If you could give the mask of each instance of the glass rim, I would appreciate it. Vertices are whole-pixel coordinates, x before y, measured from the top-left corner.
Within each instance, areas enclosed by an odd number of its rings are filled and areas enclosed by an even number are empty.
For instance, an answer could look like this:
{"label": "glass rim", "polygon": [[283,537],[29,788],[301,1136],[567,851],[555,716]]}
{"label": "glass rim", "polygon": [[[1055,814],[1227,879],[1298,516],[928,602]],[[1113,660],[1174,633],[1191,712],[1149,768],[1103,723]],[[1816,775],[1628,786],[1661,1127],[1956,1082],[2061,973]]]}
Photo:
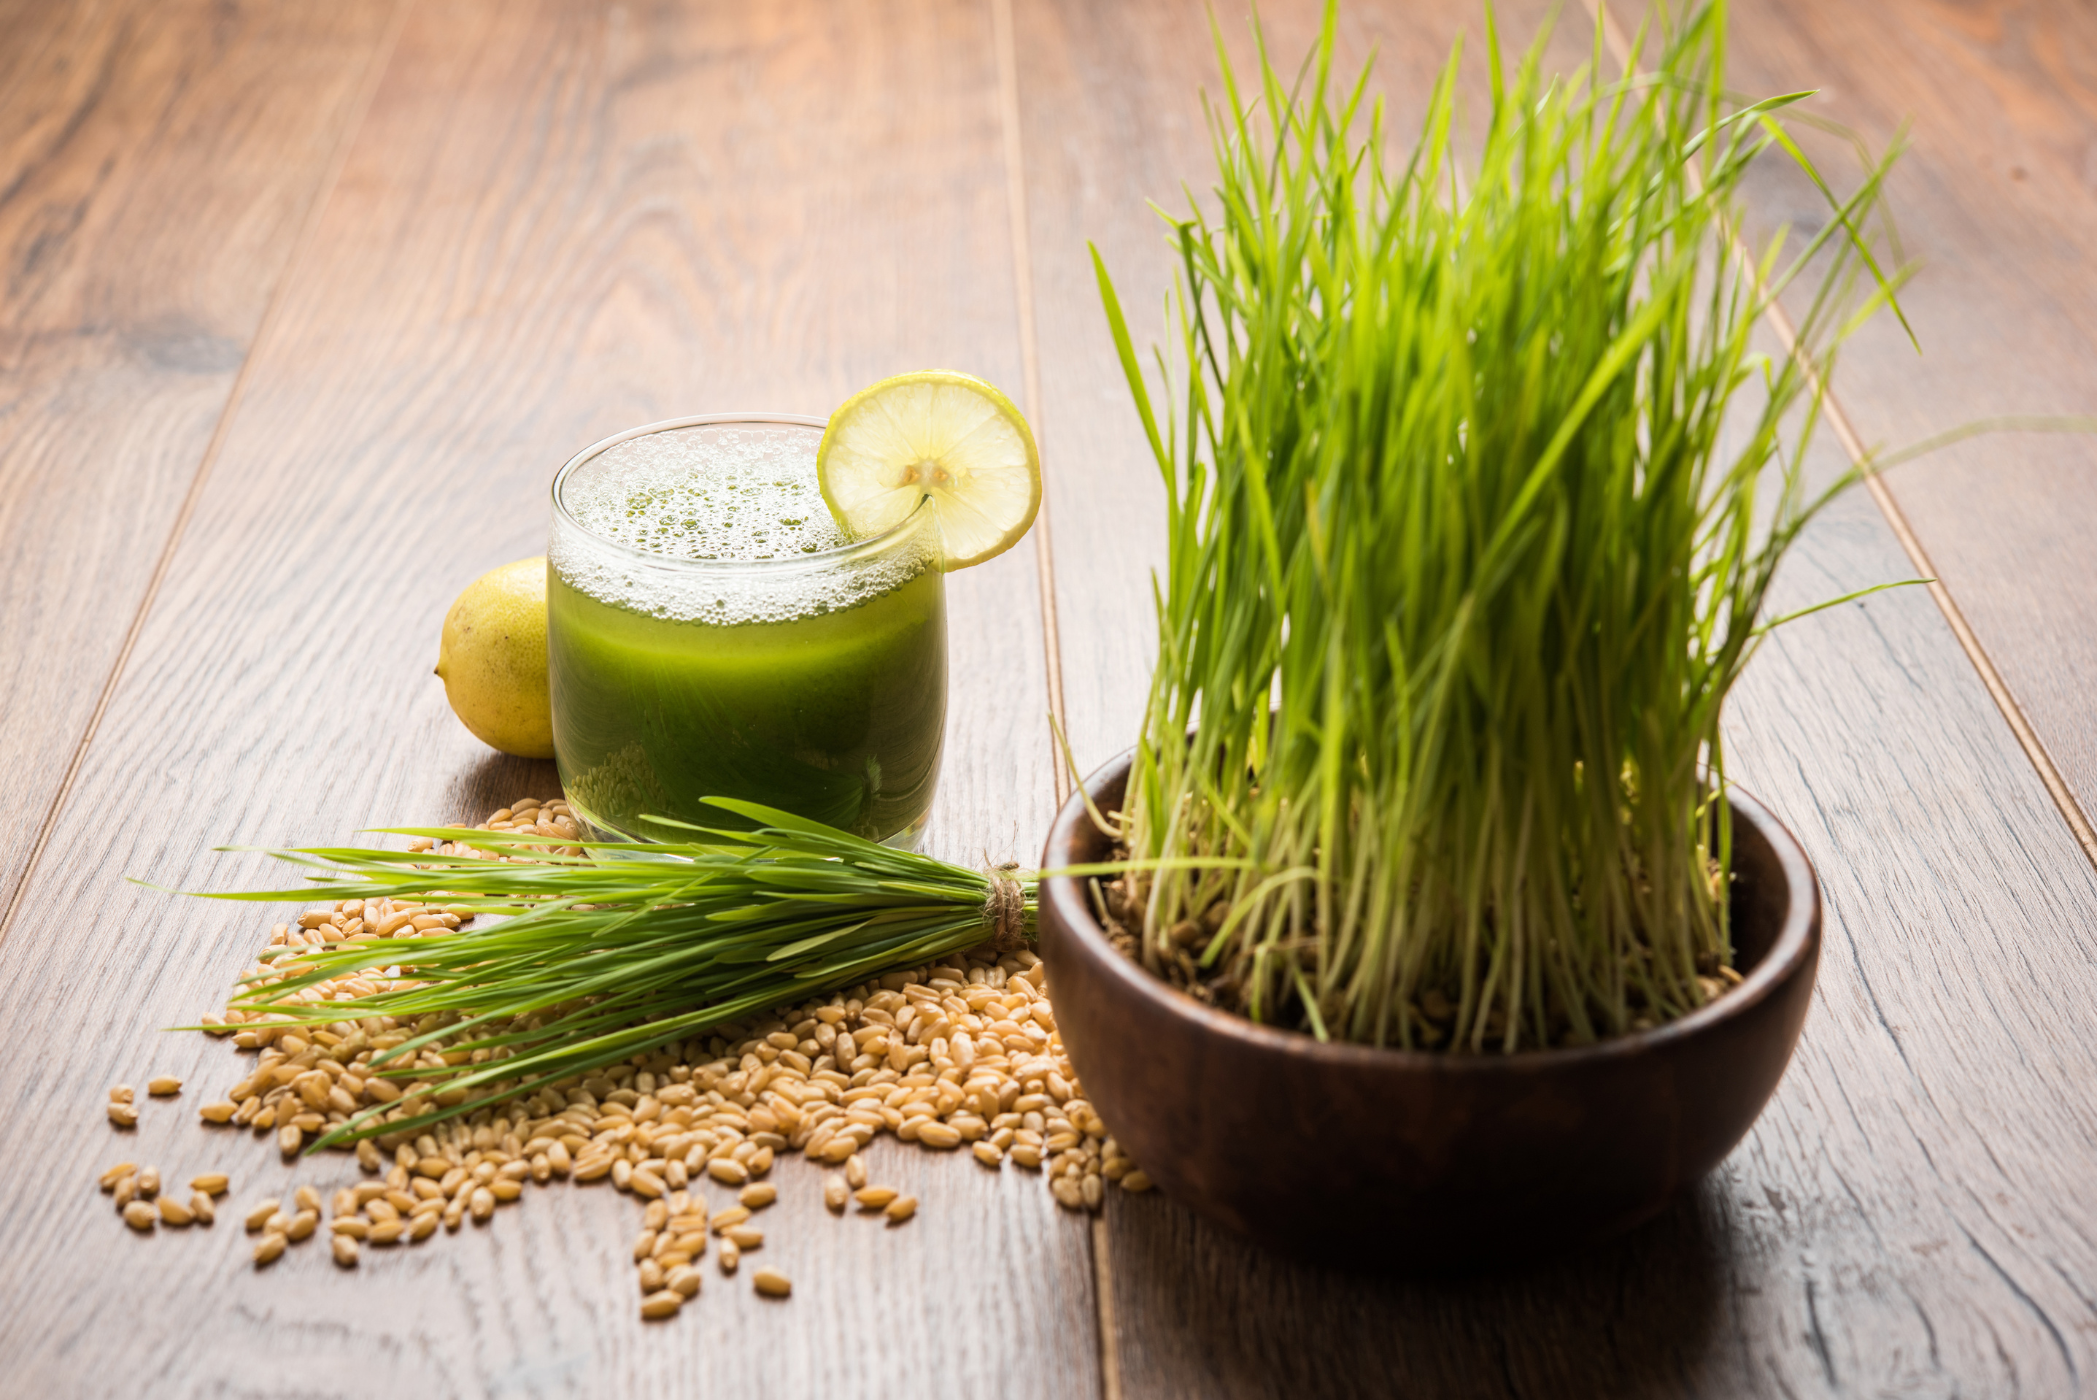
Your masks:
{"label": "glass rim", "polygon": [[743,574],[809,571],[884,552],[920,526],[933,500],[925,495],[905,518],[882,533],[825,550],[761,560],[696,560],[652,552],[609,538],[577,520],[563,499],[563,488],[572,473],[589,464],[609,448],[635,438],[684,428],[746,424],[790,426],[823,429],[828,425],[828,418],[776,412],[726,412],[669,419],[634,427],[601,439],[576,453],[557,471],[550,489],[555,516],[599,547],[633,560],[668,569],[706,573]]}

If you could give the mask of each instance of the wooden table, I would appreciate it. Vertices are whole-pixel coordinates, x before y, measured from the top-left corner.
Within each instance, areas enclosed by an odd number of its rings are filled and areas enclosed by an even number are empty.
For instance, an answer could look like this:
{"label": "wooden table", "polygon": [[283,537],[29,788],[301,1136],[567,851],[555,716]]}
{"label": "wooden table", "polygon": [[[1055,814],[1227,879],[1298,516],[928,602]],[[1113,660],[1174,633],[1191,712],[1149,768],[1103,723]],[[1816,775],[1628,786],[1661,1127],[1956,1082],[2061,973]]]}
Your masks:
{"label": "wooden table", "polygon": [[[1849,497],[1809,533],[1781,584],[1788,602],[1927,571],[1943,586],[1891,591],[1786,629],[1755,663],[1732,714],[1737,770],[1799,833],[1824,877],[1829,931],[1815,1007],[1791,1071],[1756,1130],[1691,1200],[1595,1257],[1455,1284],[1350,1278],[1263,1258],[1162,1198],[1116,1198],[1098,1221],[1058,1212],[1038,1180],[891,1145],[882,1169],[927,1202],[914,1227],[885,1235],[825,1216],[803,1164],[787,1164],[766,1252],[798,1281],[786,1306],[719,1280],[672,1326],[642,1325],[626,1254],[635,1208],[613,1192],[546,1190],[482,1228],[340,1274],[313,1248],[255,1272],[238,1223],[145,1240],[121,1228],[91,1178],[118,1156],[234,1174],[234,1201],[355,1173],[343,1158],[288,1170],[268,1146],[154,1105],[132,1141],[103,1122],[103,1088],[169,1071],[204,1091],[236,1076],[229,1047],[156,1030],[208,1010],[258,941],[256,918],[126,885],[126,873],[193,888],[260,879],[262,864],[211,845],[342,838],[369,822],[468,817],[554,787],[552,768],[491,755],[456,725],[429,670],[443,608],[480,571],[543,548],[549,475],[572,450],[620,427],[702,409],[824,409],[878,376],[933,364],[969,368],[1025,397],[1044,444],[1047,499],[1034,544],[952,580],[955,697],[934,848],[950,857],[1034,856],[1063,787],[1044,714],[1062,713],[1083,768],[1130,744],[1150,658],[1147,570],[1160,558],[1160,497],[1104,331],[1085,254],[1095,240],[1136,308],[1157,305],[1169,265],[1146,203],[1208,179],[1198,86],[1215,83],[1203,7],[1180,0],[860,0],[859,4],[589,3],[585,0],[15,0],[0,7],[0,1097],[0,1394],[13,1395],[1511,1395],[2092,1395],[2094,1388],[2094,446],[2089,436],[1976,439]],[[1863,441],[1897,444],[1985,414],[2091,412],[2094,386],[2094,16],[2071,0],[1768,0],[1735,16],[1732,71],[1743,90],[1822,89],[1810,108],[1884,144],[1909,120],[1911,150],[1890,186],[1923,356],[1885,324],[1853,343],[1835,390]],[[1480,29],[1472,0],[1349,0],[1342,34],[1352,62],[1372,49],[1403,130],[1454,33]],[[1817,218],[1813,198],[1780,176],[1756,184],[1752,229]],[[1265,6],[1279,53],[1301,53],[1317,20],[1311,0]],[[1512,0],[1503,27],[1527,34],[1544,5]],[[1246,59],[1241,11],[1226,6],[1227,44]],[[1557,43],[1587,46],[1579,9]]]}

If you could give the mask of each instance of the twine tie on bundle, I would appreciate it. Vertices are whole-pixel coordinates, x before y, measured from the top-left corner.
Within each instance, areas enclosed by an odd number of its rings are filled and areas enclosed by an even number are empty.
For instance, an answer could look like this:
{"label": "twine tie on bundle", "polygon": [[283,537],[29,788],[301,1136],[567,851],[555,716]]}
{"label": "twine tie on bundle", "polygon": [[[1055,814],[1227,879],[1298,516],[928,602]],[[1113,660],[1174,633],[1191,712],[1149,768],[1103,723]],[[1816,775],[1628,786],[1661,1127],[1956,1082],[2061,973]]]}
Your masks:
{"label": "twine tie on bundle", "polygon": [[992,931],[991,942],[1002,953],[1016,951],[1027,946],[1026,927],[1027,910],[1023,886],[1016,874],[1020,867],[1014,860],[994,865],[988,859],[982,871],[987,881],[987,890],[982,913],[983,920]]}

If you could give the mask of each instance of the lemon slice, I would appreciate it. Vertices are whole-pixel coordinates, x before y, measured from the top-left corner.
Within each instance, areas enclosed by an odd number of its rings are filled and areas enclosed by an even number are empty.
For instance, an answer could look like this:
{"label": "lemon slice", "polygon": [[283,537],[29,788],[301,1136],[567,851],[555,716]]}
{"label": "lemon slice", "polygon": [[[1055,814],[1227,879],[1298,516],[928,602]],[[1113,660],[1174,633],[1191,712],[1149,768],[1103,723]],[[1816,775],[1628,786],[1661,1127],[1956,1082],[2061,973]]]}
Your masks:
{"label": "lemon slice", "polygon": [[960,372],[931,370],[886,379],[854,395],[831,416],[818,451],[816,468],[821,492],[839,526],[852,538],[867,538],[898,525],[926,498],[931,498],[943,539],[944,569],[951,571],[981,563],[1007,550],[1027,532],[1037,513],[1041,492],[1037,447],[1022,414],[1004,394],[988,383]]}

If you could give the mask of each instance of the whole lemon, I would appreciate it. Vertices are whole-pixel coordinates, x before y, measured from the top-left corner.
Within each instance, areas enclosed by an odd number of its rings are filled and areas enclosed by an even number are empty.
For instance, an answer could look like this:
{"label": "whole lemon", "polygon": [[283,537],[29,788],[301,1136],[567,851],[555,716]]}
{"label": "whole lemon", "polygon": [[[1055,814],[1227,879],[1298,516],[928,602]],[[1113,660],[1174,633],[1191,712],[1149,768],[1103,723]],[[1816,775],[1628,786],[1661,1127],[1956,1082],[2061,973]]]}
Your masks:
{"label": "whole lemon", "polygon": [[444,619],[436,674],[444,680],[448,701],[457,716],[475,736],[496,749],[522,757],[544,759],[554,756],[548,674],[546,559],[540,556],[501,566],[479,577],[459,595]]}

